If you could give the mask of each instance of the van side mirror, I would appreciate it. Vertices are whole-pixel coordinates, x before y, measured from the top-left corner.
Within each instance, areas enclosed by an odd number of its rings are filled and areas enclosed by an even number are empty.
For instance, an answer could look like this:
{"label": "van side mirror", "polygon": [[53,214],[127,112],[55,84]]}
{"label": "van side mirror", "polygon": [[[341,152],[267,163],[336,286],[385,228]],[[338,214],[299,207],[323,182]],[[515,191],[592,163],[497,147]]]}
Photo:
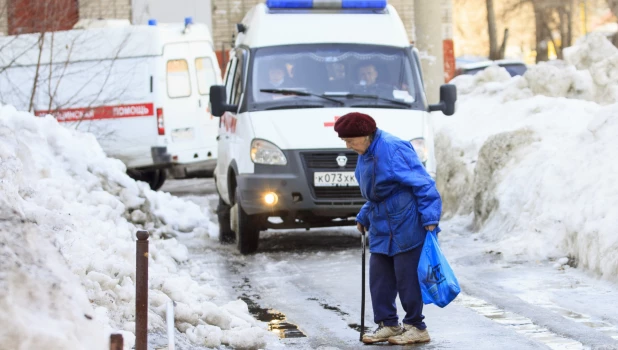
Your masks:
{"label": "van side mirror", "polygon": [[239,106],[236,105],[231,105],[226,103],[227,99],[226,92],[226,87],[223,85],[214,85],[210,87],[210,108],[212,116],[220,117],[226,112],[235,112]]}
{"label": "van side mirror", "polygon": [[455,103],[457,99],[457,90],[455,85],[451,84],[443,84],[440,88],[440,102],[429,106],[429,111],[442,111],[444,115],[450,116],[455,113]]}

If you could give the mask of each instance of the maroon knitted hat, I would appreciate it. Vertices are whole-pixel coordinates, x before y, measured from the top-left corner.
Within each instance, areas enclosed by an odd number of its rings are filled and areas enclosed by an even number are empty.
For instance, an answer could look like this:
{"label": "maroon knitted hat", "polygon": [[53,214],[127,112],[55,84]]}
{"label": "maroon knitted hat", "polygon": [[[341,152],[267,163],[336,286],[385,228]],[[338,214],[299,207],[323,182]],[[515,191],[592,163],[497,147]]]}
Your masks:
{"label": "maroon knitted hat", "polygon": [[351,112],[337,119],[335,123],[334,128],[340,138],[346,138],[368,136],[375,132],[377,128],[375,120],[371,116],[361,113],[355,112]]}

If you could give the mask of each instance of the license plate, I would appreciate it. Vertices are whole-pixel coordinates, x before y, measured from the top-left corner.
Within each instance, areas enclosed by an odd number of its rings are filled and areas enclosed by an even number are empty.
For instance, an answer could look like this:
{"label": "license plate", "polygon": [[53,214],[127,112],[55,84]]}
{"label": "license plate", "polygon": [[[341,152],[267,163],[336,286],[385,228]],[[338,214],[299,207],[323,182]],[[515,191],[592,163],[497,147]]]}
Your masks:
{"label": "license plate", "polygon": [[186,128],[184,129],[176,129],[172,131],[172,139],[173,141],[180,140],[193,140],[194,138],[193,128]]}
{"label": "license plate", "polygon": [[334,187],[341,186],[343,187],[354,186],[358,187],[359,185],[354,175],[354,172],[314,172],[314,186],[319,187]]}

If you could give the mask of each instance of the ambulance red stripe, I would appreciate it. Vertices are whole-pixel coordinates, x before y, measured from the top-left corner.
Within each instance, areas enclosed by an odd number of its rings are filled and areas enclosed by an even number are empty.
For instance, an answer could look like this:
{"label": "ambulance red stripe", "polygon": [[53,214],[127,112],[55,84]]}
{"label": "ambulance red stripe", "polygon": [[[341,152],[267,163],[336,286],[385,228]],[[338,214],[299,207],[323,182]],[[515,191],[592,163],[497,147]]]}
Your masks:
{"label": "ambulance red stripe", "polygon": [[53,115],[59,122],[73,122],[83,120],[91,120],[112,119],[149,116],[154,116],[154,103],[146,103],[144,104],[116,105],[117,106],[103,106],[87,108],[80,108],[60,109],[49,111],[35,111],[35,116],[43,116],[49,114]]}

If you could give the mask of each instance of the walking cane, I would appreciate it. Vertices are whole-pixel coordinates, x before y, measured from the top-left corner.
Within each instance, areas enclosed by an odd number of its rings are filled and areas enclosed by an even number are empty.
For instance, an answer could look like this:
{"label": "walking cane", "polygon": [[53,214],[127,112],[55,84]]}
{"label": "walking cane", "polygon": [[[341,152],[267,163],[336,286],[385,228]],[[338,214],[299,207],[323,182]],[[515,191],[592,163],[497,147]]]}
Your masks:
{"label": "walking cane", "polygon": [[360,336],[360,340],[361,342],[364,334],[364,327],[365,305],[365,249],[366,251],[365,244],[365,232],[361,233],[362,256],[362,289],[361,298],[362,300],[361,307]]}

